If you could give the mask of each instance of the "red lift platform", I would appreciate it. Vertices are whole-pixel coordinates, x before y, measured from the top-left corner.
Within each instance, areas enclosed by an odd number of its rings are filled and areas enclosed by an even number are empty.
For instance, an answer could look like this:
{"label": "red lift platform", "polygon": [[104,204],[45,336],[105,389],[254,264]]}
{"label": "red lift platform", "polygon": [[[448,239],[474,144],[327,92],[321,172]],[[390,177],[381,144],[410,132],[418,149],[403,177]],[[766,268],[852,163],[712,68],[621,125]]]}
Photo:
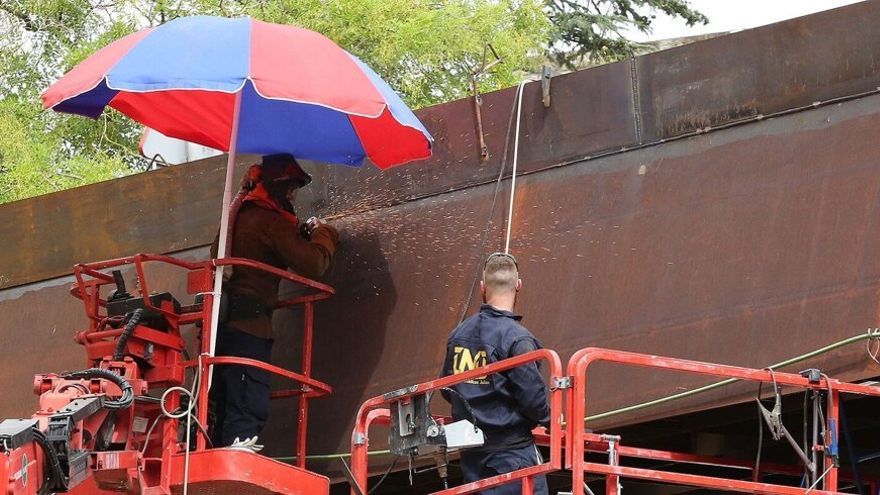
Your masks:
{"label": "red lift platform", "polygon": [[[0,487],[5,494],[23,495],[59,492],[86,494],[111,492],[147,495],[190,494],[239,494],[320,495],[329,493],[329,479],[305,469],[309,401],[333,392],[330,386],[311,377],[311,362],[314,304],[333,295],[333,287],[248,259],[232,258],[191,262],[167,256],[143,254],[74,267],[76,283],[70,293],[82,300],[90,326],[75,337],[86,349],[88,369],[76,373],[37,375],[34,387],[40,398],[40,410],[29,420],[7,420],[0,423],[0,446],[6,453],[0,464]],[[243,266],[262,270],[309,289],[307,294],[280,301],[276,309],[301,306],[304,312],[302,370],[293,371],[251,359],[210,355],[213,272],[227,266]],[[299,396],[299,419],[295,451],[296,466],[283,463],[247,450],[232,448],[211,448],[208,436],[208,390],[212,367],[232,363],[261,368],[292,383],[291,387],[273,392],[273,398]],[[184,305],[168,292],[155,292],[146,273],[158,265],[173,272],[182,272],[192,302]],[[136,285],[133,295],[126,292],[121,270],[133,267]],[[199,355],[188,358],[187,339],[195,341]]]}

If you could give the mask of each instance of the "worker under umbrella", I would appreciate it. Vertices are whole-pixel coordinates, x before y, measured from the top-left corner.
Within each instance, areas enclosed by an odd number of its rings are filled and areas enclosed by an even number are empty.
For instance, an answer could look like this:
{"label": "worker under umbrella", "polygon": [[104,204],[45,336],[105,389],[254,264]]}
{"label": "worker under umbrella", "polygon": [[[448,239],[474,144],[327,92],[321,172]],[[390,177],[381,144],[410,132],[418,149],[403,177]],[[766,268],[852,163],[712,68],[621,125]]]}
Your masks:
{"label": "worker under umbrella", "polygon": [[[302,276],[313,279],[321,277],[329,266],[338,241],[338,232],[332,226],[313,218],[301,225],[293,206],[297,190],[311,183],[311,178],[290,154],[265,155],[261,164],[251,166],[242,181],[242,188],[233,208],[227,252],[229,256],[247,258],[282,269],[289,269]],[[273,340],[272,313],[277,302],[280,278],[268,272],[237,265],[223,285],[223,300],[217,339],[216,355],[242,357],[270,363]],[[255,367],[234,364],[217,366],[210,395],[215,413],[212,436],[214,447],[231,446],[259,451],[258,436],[268,418],[271,391],[269,372]],[[216,255],[216,242],[211,256]]]}

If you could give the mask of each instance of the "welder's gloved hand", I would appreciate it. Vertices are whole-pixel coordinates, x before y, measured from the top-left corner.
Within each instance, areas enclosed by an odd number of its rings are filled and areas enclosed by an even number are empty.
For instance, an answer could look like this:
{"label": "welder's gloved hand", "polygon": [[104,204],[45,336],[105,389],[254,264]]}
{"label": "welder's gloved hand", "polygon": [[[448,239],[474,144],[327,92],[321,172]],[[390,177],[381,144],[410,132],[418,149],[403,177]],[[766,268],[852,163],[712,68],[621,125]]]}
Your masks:
{"label": "welder's gloved hand", "polygon": [[310,240],[311,242],[320,244],[326,248],[331,256],[334,254],[338,243],[339,235],[338,231],[334,227],[329,224],[322,222],[313,229]]}
{"label": "welder's gloved hand", "polygon": [[311,235],[315,228],[321,225],[322,221],[316,217],[312,216],[303,222],[299,225],[301,234],[304,238],[309,239],[311,238]]}

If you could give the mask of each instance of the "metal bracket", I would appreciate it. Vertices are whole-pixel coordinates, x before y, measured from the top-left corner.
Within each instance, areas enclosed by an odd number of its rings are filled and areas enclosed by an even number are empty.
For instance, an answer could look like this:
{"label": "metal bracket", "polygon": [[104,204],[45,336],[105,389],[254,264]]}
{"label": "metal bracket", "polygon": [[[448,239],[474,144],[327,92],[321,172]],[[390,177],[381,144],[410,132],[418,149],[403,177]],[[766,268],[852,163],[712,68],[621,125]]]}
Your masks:
{"label": "metal bracket", "polygon": [[756,401],[761,415],[774,440],[778,441],[784,438],[790,445],[809,471],[815,476],[816,470],[816,465],[807,455],[792,436],[783,423],[781,407],[782,407],[781,392],[773,374],[773,370],[769,369],[773,379],[773,383],[775,400],[772,410],[767,409],[760,400],[760,396]]}
{"label": "metal bracket", "polygon": [[[480,163],[485,163],[489,157],[489,151],[487,146],[483,129],[481,110],[483,100],[478,88],[478,79],[492,67],[497,64],[502,62],[502,58],[497,53],[494,49],[491,44],[487,43],[484,48],[481,66],[473,72],[471,78],[472,88],[474,99],[475,129],[479,145],[480,153]],[[487,63],[487,55],[490,50],[495,59],[491,62]]]}
{"label": "metal bracket", "polygon": [[563,389],[567,389],[573,387],[573,378],[570,376],[564,376],[562,377],[552,377],[552,381],[551,390]]}
{"label": "metal bracket", "polygon": [[31,419],[7,419],[0,422],[0,450],[7,453],[33,441],[33,429],[38,426],[38,421]]}
{"label": "metal bracket", "polygon": [[811,368],[801,371],[799,374],[808,380],[811,384],[818,384],[821,382],[822,374],[821,370],[815,368]]}
{"label": "metal bracket", "polygon": [[363,433],[359,432],[358,432],[353,435],[353,444],[356,445],[364,445],[366,442],[366,437]]}
{"label": "metal bracket", "polygon": [[545,64],[542,68],[542,76],[541,80],[542,90],[542,98],[543,104],[545,108],[549,108],[551,105],[551,97],[550,93],[551,83],[551,79],[552,77],[550,67]]}
{"label": "metal bracket", "polygon": [[411,400],[406,402],[402,401],[397,402],[397,410],[399,435],[403,437],[411,435],[415,433],[418,426],[415,421],[416,417],[416,406],[415,401]]}
{"label": "metal bracket", "polygon": [[609,439],[608,442],[609,447],[608,451],[609,459],[609,465],[614,466],[618,465],[617,450],[617,440]]}

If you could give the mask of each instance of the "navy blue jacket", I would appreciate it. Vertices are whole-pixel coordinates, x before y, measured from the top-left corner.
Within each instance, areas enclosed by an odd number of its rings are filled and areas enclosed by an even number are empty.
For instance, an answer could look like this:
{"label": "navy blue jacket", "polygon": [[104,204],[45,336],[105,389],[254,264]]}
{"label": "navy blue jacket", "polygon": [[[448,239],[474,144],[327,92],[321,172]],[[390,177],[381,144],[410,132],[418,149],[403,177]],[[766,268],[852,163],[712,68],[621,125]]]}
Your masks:
{"label": "navy blue jacket", "polygon": [[[532,439],[531,430],[537,425],[549,425],[549,410],[546,385],[537,363],[530,363],[512,369],[465,382],[452,387],[458,394],[443,393],[444,398],[452,404],[452,415],[455,420],[472,419],[462,399],[468,403],[473,411],[477,425],[486,433],[486,447],[516,446]],[[530,332],[519,323],[521,316],[483,304],[479,312],[461,323],[449,336],[445,361],[440,377],[459,373],[538,349],[541,345]]]}

